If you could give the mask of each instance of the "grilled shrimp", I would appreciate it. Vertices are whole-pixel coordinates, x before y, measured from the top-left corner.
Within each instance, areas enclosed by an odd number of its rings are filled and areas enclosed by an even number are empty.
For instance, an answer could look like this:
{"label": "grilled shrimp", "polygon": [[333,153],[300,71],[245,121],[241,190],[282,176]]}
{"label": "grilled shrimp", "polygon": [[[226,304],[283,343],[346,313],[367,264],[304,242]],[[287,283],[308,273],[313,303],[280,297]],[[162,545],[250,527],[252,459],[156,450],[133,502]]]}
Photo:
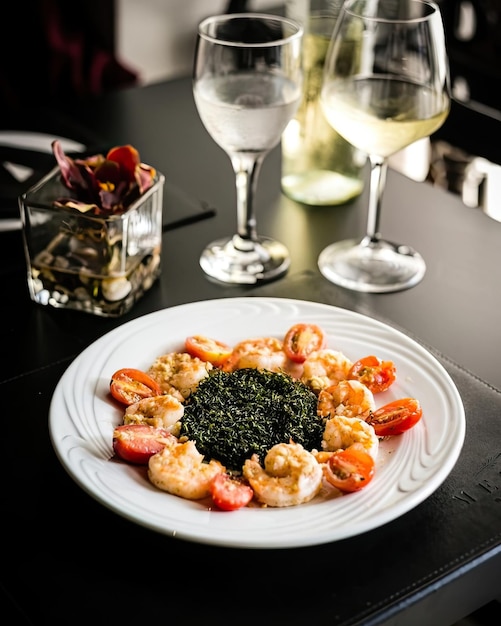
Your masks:
{"label": "grilled shrimp", "polygon": [[222,368],[224,371],[231,372],[238,369],[249,368],[263,369],[275,372],[286,370],[288,365],[288,358],[283,349],[283,345],[281,341],[274,337],[263,337],[265,338],[249,339],[245,340],[239,343],[234,347],[230,356],[224,363]]}
{"label": "grilled shrimp", "polygon": [[165,428],[174,434],[184,413],[184,406],[180,400],[169,394],[144,398],[126,408],[123,420],[125,424],[145,424],[156,427]]}
{"label": "grilled shrimp", "polygon": [[314,392],[319,393],[321,389],[328,387],[341,380],[347,380],[352,364],[352,363],[342,352],[327,348],[311,353],[303,364],[303,372],[301,378],[302,382],[309,386]]}
{"label": "grilled shrimp", "polygon": [[212,364],[197,357],[192,357],[189,353],[171,353],[164,355],[158,357],[148,371],[148,373],[160,386],[165,393],[169,393],[182,401],[188,397],[196,388],[201,380],[206,377],[213,368]]}
{"label": "grilled shrimp", "polygon": [[196,445],[192,440],[167,446],[161,451],[151,457],[148,464],[148,475],[151,482],[157,487],[174,495],[193,500],[201,499],[210,495],[210,484],[214,476],[225,471],[224,465],[213,459],[209,463],[204,462],[204,456],[197,450]]}
{"label": "grilled shrimp", "polygon": [[327,417],[337,415],[342,415],[348,417],[358,417],[366,419],[371,412],[375,410],[376,406],[373,394],[365,385],[355,380],[342,380],[335,384],[321,390],[318,396],[318,415],[322,417]]}
{"label": "grilled shrimp", "polygon": [[251,458],[246,460],[243,467],[243,474],[253,489],[257,500],[269,506],[276,507],[284,507],[298,505],[309,501],[315,497],[321,488],[323,471],[313,455],[299,444],[295,444],[291,443],[279,443],[270,449],[264,460],[264,468],[260,465],[258,456],[254,454]]}
{"label": "grilled shrimp", "polygon": [[362,419],[357,417],[349,417],[337,415],[327,420],[321,445],[323,451],[335,451],[339,449],[345,449],[354,444],[360,446],[376,460],[379,444],[379,439],[376,435],[373,427]]}

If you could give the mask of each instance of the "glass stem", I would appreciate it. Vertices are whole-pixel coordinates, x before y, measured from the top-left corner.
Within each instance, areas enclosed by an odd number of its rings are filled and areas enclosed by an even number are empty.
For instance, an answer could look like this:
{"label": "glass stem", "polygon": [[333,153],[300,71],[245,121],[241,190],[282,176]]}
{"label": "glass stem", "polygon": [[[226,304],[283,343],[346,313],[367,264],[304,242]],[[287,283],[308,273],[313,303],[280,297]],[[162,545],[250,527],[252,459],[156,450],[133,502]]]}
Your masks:
{"label": "glass stem", "polygon": [[243,251],[248,251],[254,249],[254,245],[258,240],[256,226],[256,220],[254,206],[254,200],[256,192],[259,173],[265,155],[240,155],[232,156],[231,160],[236,178],[237,208],[237,235],[235,235],[233,242],[235,247]]}
{"label": "glass stem", "polygon": [[381,212],[382,199],[386,181],[387,168],[388,164],[387,159],[370,156],[370,174],[369,197],[368,211],[367,230],[366,235],[362,243],[369,246],[372,243],[377,243],[381,237],[379,227]]}

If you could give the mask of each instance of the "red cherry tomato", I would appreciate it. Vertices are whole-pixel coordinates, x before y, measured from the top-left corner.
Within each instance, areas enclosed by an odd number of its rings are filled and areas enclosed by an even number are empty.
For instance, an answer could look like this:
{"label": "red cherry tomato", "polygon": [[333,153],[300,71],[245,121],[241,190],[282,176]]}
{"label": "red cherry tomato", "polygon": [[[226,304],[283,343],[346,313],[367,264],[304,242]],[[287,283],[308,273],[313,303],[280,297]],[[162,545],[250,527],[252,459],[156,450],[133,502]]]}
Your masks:
{"label": "red cherry tomato", "polygon": [[218,367],[222,365],[232,353],[232,348],[228,345],[220,341],[201,335],[194,335],[186,338],[185,343],[185,349],[191,356],[200,358],[201,360],[212,363],[214,366]]}
{"label": "red cherry tomato", "polygon": [[210,489],[211,494],[214,504],[220,509],[226,511],[234,511],[247,505],[252,500],[254,493],[250,486],[231,476],[225,473],[220,473],[215,476],[211,482]]}
{"label": "red cherry tomato", "polygon": [[348,378],[353,380],[357,380],[365,385],[373,393],[378,393],[387,390],[395,380],[396,376],[396,369],[392,361],[381,361],[375,356],[371,355],[358,360],[353,364],[349,373]]}
{"label": "red cherry tomato", "polygon": [[391,402],[378,409],[370,414],[366,421],[374,427],[376,435],[382,437],[387,436],[398,435],[412,428],[422,417],[422,409],[418,399],[408,397],[397,400]]}
{"label": "red cherry tomato", "polygon": [[126,424],[118,426],[114,429],[113,438],[113,448],[116,455],[127,462],[139,465],[146,465],[151,456],[161,451],[173,436],[165,429],[161,428],[157,428],[143,424]]}
{"label": "red cherry tomato", "polygon": [[299,363],[303,363],[309,355],[313,352],[324,348],[326,344],[325,334],[319,326],[309,323],[299,323],[292,326],[286,333],[283,344],[283,348],[288,358],[294,362]]}
{"label": "red cherry tomato", "polygon": [[132,368],[124,368],[115,372],[112,376],[110,383],[110,393],[116,400],[123,404],[128,406],[144,398],[160,395],[162,395],[163,391],[157,382],[146,373],[140,370]]}
{"label": "red cherry tomato", "polygon": [[363,488],[369,484],[373,477],[375,472],[375,462],[372,456],[362,448],[358,447],[356,444],[345,449],[341,449],[334,452],[323,466],[324,476],[329,483],[343,492],[354,492]]}

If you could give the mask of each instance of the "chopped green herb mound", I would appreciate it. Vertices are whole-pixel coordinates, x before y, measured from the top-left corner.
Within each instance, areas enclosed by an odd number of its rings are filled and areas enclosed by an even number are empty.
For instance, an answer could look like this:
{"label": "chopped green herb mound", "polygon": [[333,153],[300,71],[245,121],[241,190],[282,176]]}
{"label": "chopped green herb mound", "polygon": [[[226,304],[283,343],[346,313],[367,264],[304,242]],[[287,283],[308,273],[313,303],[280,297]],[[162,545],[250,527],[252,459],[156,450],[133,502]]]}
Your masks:
{"label": "chopped green herb mound", "polygon": [[252,369],[241,369],[231,373],[213,369],[209,376],[200,382],[196,391],[188,398],[181,424],[181,435],[195,441],[198,450],[209,459],[218,459],[229,470],[240,472],[245,461],[255,452],[262,462],[269,449],[278,443],[292,441],[301,444],[308,450],[320,448],[325,420],[317,416],[317,397],[306,385],[286,374]]}

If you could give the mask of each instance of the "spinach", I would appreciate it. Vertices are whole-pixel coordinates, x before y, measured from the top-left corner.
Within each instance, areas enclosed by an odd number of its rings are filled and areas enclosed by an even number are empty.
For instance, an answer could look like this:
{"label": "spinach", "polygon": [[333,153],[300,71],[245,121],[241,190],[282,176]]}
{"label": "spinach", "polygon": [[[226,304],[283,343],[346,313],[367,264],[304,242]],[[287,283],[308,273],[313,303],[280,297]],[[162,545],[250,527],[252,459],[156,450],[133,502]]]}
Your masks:
{"label": "spinach", "polygon": [[317,416],[317,396],[306,385],[286,374],[248,368],[228,373],[216,368],[199,383],[197,390],[191,394],[186,403],[184,415],[181,421],[181,435],[195,441],[198,450],[209,459],[218,459],[230,471],[241,472],[244,461],[256,453],[262,462],[270,448],[278,443],[291,441],[301,444],[307,449],[320,448],[325,419]]}

